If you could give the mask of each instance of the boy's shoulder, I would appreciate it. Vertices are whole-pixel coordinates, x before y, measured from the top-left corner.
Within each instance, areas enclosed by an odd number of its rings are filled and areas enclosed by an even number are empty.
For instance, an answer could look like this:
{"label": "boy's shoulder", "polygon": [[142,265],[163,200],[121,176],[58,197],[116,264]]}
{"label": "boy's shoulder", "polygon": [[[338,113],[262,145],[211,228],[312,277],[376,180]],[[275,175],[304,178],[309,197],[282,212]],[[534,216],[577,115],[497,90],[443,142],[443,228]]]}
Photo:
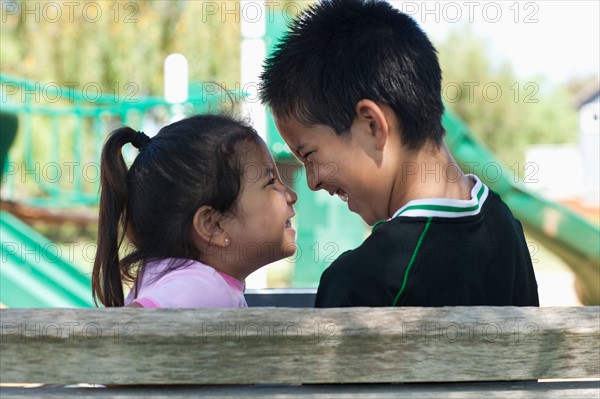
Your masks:
{"label": "boy's shoulder", "polygon": [[331,264],[334,268],[339,263],[354,264],[358,267],[362,266],[367,262],[373,262],[378,259],[388,259],[395,258],[417,242],[422,231],[427,221],[426,218],[396,218],[379,224],[374,227],[371,234],[356,248],[343,253]]}
{"label": "boy's shoulder", "polygon": [[316,305],[324,304],[328,307],[349,306],[388,306],[392,303],[394,296],[400,287],[401,277],[410,260],[411,250],[417,242],[425,221],[413,223],[401,223],[397,226],[390,221],[378,226],[368,238],[357,248],[342,253],[322,274],[317,295]]}

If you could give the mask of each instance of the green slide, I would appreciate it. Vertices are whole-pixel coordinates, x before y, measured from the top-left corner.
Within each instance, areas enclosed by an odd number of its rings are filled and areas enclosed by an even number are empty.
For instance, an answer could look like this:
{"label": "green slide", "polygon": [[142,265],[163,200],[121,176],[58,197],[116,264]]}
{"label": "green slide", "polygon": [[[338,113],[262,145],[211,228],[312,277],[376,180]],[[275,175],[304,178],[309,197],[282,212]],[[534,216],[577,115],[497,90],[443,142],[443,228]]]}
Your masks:
{"label": "green slide", "polygon": [[564,207],[525,190],[522,184],[517,182],[512,172],[502,166],[483,144],[477,142],[465,124],[458,118],[447,111],[444,117],[444,123],[447,133],[446,142],[454,157],[463,169],[473,171],[493,190],[499,194],[522,224],[527,234],[537,242],[552,251],[568,265],[576,275],[577,292],[582,303],[589,305],[600,305],[600,229],[588,221]]}
{"label": "green slide", "polygon": [[[86,275],[62,256],[63,249],[9,213],[2,211],[0,215],[0,303],[11,308],[30,307],[93,307],[90,277]],[[18,114],[3,111],[0,114],[0,174],[2,176],[10,147],[15,140],[19,126]]]}
{"label": "green slide", "polygon": [[73,265],[60,256],[62,251],[57,245],[9,213],[2,211],[0,215],[1,258],[0,289],[0,301],[7,307],[31,308],[60,307],[93,307],[90,278]]}

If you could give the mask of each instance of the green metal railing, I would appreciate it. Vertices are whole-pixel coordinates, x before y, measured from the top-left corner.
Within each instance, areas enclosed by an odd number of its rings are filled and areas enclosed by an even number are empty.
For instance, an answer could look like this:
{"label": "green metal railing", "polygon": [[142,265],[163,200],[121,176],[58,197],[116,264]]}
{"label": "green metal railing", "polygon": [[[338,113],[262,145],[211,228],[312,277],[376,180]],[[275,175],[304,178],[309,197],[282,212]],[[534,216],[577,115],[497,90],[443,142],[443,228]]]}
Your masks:
{"label": "green metal railing", "polygon": [[186,115],[212,110],[219,106],[219,99],[215,96],[203,96],[192,98],[184,104],[172,105],[161,98],[153,97],[136,98],[102,94],[91,94],[50,83],[43,84],[6,75],[0,73],[0,105],[4,114],[17,114],[19,119],[19,132],[4,164],[4,172],[2,178],[2,196],[4,200],[13,200],[39,207],[71,207],[81,205],[95,205],[98,201],[99,173],[99,162],[102,145],[108,133],[120,125],[126,125],[138,130],[144,130],[148,124],[159,126],[166,125],[176,112]]}

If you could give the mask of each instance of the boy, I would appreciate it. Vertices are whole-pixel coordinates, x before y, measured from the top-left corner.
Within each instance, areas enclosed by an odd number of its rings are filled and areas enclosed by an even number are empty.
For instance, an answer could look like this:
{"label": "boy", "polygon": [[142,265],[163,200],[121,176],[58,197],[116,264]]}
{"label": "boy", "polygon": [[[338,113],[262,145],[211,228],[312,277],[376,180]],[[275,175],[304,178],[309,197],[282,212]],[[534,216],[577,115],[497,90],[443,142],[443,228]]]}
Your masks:
{"label": "boy", "polygon": [[292,23],[290,31],[264,65],[260,97],[272,109],[278,131],[299,160],[305,165],[309,187],[313,190],[325,190],[347,202],[349,210],[359,214],[367,224],[375,226],[371,235],[357,248],[340,255],[322,275],[316,298],[316,307],[371,306],[443,306],[486,305],[539,306],[536,280],[521,226],[498,196],[487,188],[476,176],[463,174],[443,142],[441,83],[441,73],[435,48],[412,19],[384,2],[372,0],[330,0],[314,5]]}

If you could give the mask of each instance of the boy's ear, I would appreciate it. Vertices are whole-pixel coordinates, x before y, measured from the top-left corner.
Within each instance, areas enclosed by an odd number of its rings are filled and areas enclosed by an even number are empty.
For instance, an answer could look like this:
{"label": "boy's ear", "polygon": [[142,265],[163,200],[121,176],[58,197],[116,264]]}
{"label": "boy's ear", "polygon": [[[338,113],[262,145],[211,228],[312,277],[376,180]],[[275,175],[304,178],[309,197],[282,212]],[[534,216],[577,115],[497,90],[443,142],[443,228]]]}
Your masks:
{"label": "boy's ear", "polygon": [[387,119],[387,115],[381,106],[371,100],[363,99],[358,101],[355,108],[356,115],[354,123],[360,129],[369,133],[375,140],[375,147],[378,151],[383,149],[390,133],[390,125]]}
{"label": "boy's ear", "polygon": [[192,226],[193,233],[203,241],[204,243],[219,246],[227,246],[229,243],[229,239],[226,235],[225,230],[221,227],[224,217],[222,213],[209,206],[205,205],[196,210],[193,217]]}

